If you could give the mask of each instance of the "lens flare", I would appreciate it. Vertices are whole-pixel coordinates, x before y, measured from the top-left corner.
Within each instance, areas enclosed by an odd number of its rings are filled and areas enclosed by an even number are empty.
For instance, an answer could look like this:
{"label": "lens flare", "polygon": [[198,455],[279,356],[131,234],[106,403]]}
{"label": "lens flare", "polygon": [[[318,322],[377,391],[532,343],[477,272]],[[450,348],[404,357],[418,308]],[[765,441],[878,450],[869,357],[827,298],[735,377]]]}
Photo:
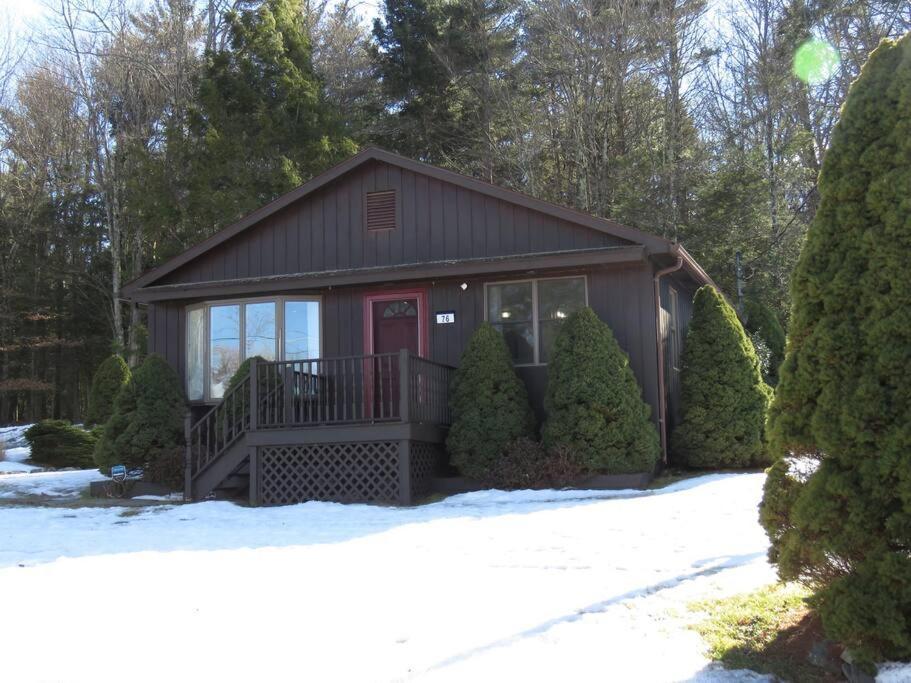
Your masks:
{"label": "lens flare", "polygon": [[793,73],[799,79],[811,85],[822,83],[832,77],[839,66],[840,58],[838,51],[829,43],[821,39],[813,38],[802,44],[795,53],[793,63]]}

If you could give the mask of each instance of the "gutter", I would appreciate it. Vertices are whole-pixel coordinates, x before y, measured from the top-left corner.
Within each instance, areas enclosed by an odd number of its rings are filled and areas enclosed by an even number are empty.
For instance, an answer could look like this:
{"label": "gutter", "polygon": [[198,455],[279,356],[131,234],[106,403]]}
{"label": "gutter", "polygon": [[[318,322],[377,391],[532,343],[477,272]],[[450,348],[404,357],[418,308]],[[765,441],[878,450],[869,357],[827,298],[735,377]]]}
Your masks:
{"label": "gutter", "polygon": [[661,332],[661,312],[660,279],[664,276],[677,271],[683,267],[684,257],[677,251],[676,264],[656,272],[653,279],[654,291],[657,359],[658,363],[659,415],[659,432],[661,444],[663,464],[668,465],[667,405],[667,400],[665,388],[665,350]]}

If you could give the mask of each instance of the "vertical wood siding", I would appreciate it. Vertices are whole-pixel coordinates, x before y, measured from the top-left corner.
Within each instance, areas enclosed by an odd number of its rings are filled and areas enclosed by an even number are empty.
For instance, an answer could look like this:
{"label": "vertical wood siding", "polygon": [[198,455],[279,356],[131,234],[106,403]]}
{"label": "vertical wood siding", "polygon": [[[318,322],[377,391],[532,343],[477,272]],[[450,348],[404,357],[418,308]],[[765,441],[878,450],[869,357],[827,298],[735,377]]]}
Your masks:
{"label": "vertical wood siding", "polygon": [[[589,303],[598,316],[610,326],[621,347],[628,353],[631,367],[643,391],[643,397],[651,407],[653,420],[657,423],[658,410],[657,357],[651,268],[644,265],[636,267],[599,267],[576,272],[587,274]],[[468,339],[484,318],[484,282],[527,278],[517,275],[513,278],[501,276],[486,278],[454,279],[415,284],[428,290],[428,315],[430,358],[457,367]],[[340,288],[322,292],[323,356],[330,357],[363,354],[363,298],[367,291],[375,292],[378,288]],[[149,305],[150,351],[162,353],[183,378],[185,366],[185,325],[184,302],[164,302]],[[518,369],[529,390],[530,397],[539,417],[543,417],[543,401],[547,378],[546,365]],[[456,311],[455,324],[439,325],[435,324],[435,311]],[[681,292],[681,303],[689,296]],[[466,290],[461,289],[462,282],[469,284]],[[539,273],[535,277],[547,277],[547,273]]]}
{"label": "vertical wood siding", "polygon": [[[318,192],[295,203],[164,277],[159,284],[207,281],[411,263],[623,245],[624,240],[388,164],[373,162],[357,169]],[[365,192],[396,189],[401,217],[399,229],[367,232],[363,214]]]}

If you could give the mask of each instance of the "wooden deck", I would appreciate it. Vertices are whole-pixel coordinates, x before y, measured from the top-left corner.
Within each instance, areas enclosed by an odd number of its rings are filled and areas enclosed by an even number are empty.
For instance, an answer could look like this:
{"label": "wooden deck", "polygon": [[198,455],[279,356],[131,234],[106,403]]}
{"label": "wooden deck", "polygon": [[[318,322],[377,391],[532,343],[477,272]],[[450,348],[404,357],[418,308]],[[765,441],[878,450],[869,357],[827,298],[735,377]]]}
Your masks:
{"label": "wooden deck", "polygon": [[450,420],[448,394],[453,368],[403,351],[396,353],[334,358],[251,363],[250,374],[226,393],[223,400],[194,424],[187,422],[185,493],[188,500],[202,500],[220,488],[246,487],[251,504],[283,504],[312,500],[408,503],[429,492],[430,481],[445,460],[443,443]]}

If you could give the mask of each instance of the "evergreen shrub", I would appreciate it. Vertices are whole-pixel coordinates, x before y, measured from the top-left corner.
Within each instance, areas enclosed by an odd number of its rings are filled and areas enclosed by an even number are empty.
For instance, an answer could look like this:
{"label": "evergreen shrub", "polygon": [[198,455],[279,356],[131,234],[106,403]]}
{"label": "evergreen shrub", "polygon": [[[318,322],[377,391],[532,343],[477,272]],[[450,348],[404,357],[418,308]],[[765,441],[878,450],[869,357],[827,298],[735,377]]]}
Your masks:
{"label": "evergreen shrub", "polygon": [[508,445],[520,437],[533,438],[536,424],[524,384],[516,374],[508,348],[501,334],[491,324],[484,322],[472,335],[462,356],[460,366],[455,372],[450,393],[452,423],[447,440],[447,446],[452,464],[458,468],[463,475],[484,481],[488,480],[496,462],[504,453]]}
{"label": "evergreen shrub", "polygon": [[776,516],[787,520],[787,528],[766,524],[777,547],[778,571],[782,578],[796,578],[809,585],[827,637],[845,644],[859,661],[911,660],[911,383],[911,274],[906,259],[911,250],[911,42],[910,33],[897,41],[885,41],[873,52],[849,91],[822,167],[818,185],[820,201],[792,280],[792,312],[786,354],[768,425],[774,456],[817,461],[818,466],[792,500],[773,482],[768,483],[762,506],[770,519],[777,508],[790,507]]}
{"label": "evergreen shrub", "polygon": [[591,309],[586,307],[572,314],[563,324],[554,343],[554,349],[548,368],[548,383],[545,399],[546,421],[543,428],[543,441],[546,449],[565,448],[572,454],[582,472],[614,473],[651,472],[660,458],[659,436],[650,418],[650,407],[643,401],[640,388],[630,366],[628,357],[621,349],[607,324],[601,321]]}
{"label": "evergreen shrub", "polygon": [[98,368],[92,380],[85,423],[87,426],[102,425],[108,421],[113,413],[115,400],[120,390],[129,380],[131,374],[128,366],[121,356],[114,354],[105,359]]}
{"label": "evergreen shrub", "polygon": [[675,461],[682,465],[699,468],[740,468],[768,464],[767,450],[764,441],[764,426],[772,392],[762,379],[757,355],[734,310],[714,287],[706,285],[695,294],[692,317],[686,339],[681,377],[681,421],[672,434],[671,447]]}
{"label": "evergreen shrub", "polygon": [[64,420],[43,420],[30,427],[24,435],[31,449],[30,459],[38,464],[55,468],[75,467],[80,468],[90,468],[93,464],[92,454],[97,440],[97,434],[74,425]]}
{"label": "evergreen shrub", "polygon": [[745,319],[744,328],[753,340],[758,337],[765,345],[769,352],[768,364],[763,373],[764,380],[772,386],[776,386],[778,379],[778,369],[783,361],[786,343],[786,334],[774,311],[767,305],[759,301],[752,299],[746,301],[744,307]]}
{"label": "evergreen shrub", "polygon": [[96,464],[106,473],[113,464],[124,464],[128,470],[158,471],[157,462],[168,457],[184,443],[183,429],[186,403],[178,376],[164,358],[157,354],[150,354],[134,372],[130,381],[123,387],[116,400],[112,417],[105,426],[95,454]]}

